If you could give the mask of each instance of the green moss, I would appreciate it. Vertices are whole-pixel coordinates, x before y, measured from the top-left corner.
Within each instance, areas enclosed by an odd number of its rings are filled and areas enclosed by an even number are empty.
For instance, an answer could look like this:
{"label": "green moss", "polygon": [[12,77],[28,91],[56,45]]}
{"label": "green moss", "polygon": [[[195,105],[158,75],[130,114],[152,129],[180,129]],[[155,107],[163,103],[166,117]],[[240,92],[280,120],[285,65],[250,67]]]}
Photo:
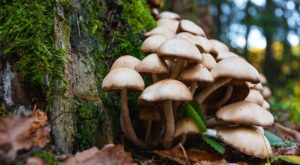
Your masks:
{"label": "green moss", "polygon": [[45,162],[45,164],[50,165],[58,165],[58,161],[55,159],[55,155],[53,153],[45,151],[36,151],[38,152],[34,152],[32,155],[32,156],[42,158]]}
{"label": "green moss", "polygon": [[29,1],[17,0],[12,1],[2,0],[0,11],[0,44],[0,52],[4,52],[1,55],[1,59],[8,58],[14,58],[19,60],[17,65],[22,78],[34,86],[43,89],[47,86],[54,88],[54,80],[59,79],[63,79],[63,71],[62,67],[65,60],[65,52],[62,50],[55,49],[54,26],[54,12],[52,10],[55,4],[55,0],[47,0],[43,1],[39,0],[33,0]]}
{"label": "green moss", "polygon": [[0,119],[6,117],[14,115],[12,114],[14,113],[9,112],[6,107],[4,103],[1,103],[0,106]]}
{"label": "green moss", "polygon": [[77,124],[76,125],[77,128],[75,136],[75,150],[82,150],[87,149],[93,146],[96,146],[97,134],[98,130],[100,113],[98,104],[87,102],[79,98],[76,98],[75,100]]}

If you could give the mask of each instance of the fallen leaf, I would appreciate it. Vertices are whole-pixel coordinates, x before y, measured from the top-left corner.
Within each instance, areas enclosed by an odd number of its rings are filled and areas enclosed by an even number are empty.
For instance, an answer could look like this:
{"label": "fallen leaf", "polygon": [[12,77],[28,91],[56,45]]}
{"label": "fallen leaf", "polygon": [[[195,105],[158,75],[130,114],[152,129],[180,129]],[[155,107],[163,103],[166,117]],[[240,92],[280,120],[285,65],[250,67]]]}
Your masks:
{"label": "fallen leaf", "polygon": [[289,163],[296,164],[300,164],[300,157],[299,156],[289,155],[280,155],[282,156],[278,156],[278,159],[282,160]]}
{"label": "fallen leaf", "polygon": [[31,137],[35,146],[42,148],[50,141],[50,128],[47,115],[44,111],[38,109],[34,109],[32,113],[29,117],[29,118],[32,122],[30,129],[31,135]]}
{"label": "fallen leaf", "polygon": [[[222,160],[223,158],[223,156],[219,154],[209,153],[205,151],[191,151],[187,150],[186,153],[189,160],[193,162],[197,162],[206,160],[209,161],[213,161]],[[167,158],[175,161],[180,164],[186,164],[185,158],[182,151],[178,149],[174,149],[170,150],[164,150],[154,151],[154,153],[164,158]]]}
{"label": "fallen leaf", "polygon": [[24,117],[19,117],[17,118],[4,118],[0,123],[0,155],[9,160],[14,160],[16,157],[18,151],[21,150],[28,149],[32,147],[32,142],[29,135],[29,130],[31,125],[31,121]]}
{"label": "fallen leaf", "polygon": [[133,161],[130,153],[125,152],[123,147],[120,145],[109,144],[105,146],[100,150],[99,150],[95,147],[89,149],[82,152],[78,152],[74,155],[76,156],[71,156],[64,161],[63,165],[113,165],[131,165]]}
{"label": "fallen leaf", "polygon": [[44,161],[42,161],[44,160],[38,157],[29,157],[26,162],[26,165],[45,165]]}
{"label": "fallen leaf", "polygon": [[297,131],[282,125],[283,124],[277,123],[275,123],[275,125],[283,135],[287,136],[285,137],[291,140],[296,142],[300,142],[300,133]]}

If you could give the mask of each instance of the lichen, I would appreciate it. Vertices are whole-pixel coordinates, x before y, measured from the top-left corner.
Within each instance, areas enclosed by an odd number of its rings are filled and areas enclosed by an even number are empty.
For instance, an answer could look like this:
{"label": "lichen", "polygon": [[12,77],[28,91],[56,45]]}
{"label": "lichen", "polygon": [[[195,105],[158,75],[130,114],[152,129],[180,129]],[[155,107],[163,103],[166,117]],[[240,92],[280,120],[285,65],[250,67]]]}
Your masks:
{"label": "lichen", "polygon": [[0,3],[0,45],[1,59],[10,58],[18,59],[18,70],[24,80],[36,88],[44,90],[48,87],[54,88],[54,79],[63,79],[63,73],[62,66],[65,60],[65,52],[55,48],[54,40],[54,24],[53,20],[54,16],[54,12],[51,11],[55,4],[55,0],[47,0],[43,1],[37,0],[26,1],[20,0],[11,1],[3,0]]}

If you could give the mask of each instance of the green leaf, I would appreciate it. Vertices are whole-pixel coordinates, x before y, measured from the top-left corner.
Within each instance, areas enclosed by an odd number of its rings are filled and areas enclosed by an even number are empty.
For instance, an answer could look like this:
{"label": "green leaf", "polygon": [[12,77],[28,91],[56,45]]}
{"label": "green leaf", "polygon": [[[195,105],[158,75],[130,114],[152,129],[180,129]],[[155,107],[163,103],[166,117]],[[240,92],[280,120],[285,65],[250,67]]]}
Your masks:
{"label": "green leaf", "polygon": [[264,131],[264,134],[270,143],[271,146],[275,146],[277,147],[284,146],[285,144],[282,139],[277,136],[274,134],[268,131]]}
{"label": "green leaf", "polygon": [[198,101],[194,100],[190,102],[190,104],[195,110],[201,118],[203,122],[204,120],[205,122],[205,119],[204,115],[203,115],[200,107],[198,103]]}
{"label": "green leaf", "polygon": [[278,159],[282,160],[286,162],[296,164],[300,164],[300,156],[290,155],[280,155],[279,157],[278,155]]}
{"label": "green leaf", "polygon": [[213,149],[217,151],[218,153],[223,154],[225,153],[225,149],[224,147],[221,143],[214,139],[208,136],[204,135],[202,135],[202,137],[203,141],[210,145]]}
{"label": "green leaf", "polygon": [[205,132],[207,129],[205,124],[204,121],[193,107],[191,104],[187,103],[185,107],[187,114],[188,117],[192,118],[195,123],[196,123],[199,128],[201,132]]}

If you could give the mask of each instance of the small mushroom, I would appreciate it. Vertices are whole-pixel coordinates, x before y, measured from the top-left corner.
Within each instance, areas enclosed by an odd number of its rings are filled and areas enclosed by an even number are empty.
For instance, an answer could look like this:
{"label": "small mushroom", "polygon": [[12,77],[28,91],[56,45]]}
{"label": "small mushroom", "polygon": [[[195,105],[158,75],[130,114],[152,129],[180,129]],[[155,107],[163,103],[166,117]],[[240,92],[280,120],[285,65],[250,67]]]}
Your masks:
{"label": "small mushroom", "polygon": [[263,97],[266,99],[270,98],[272,96],[272,92],[271,92],[270,88],[269,88],[266,86],[264,86],[262,92]]}
{"label": "small mushroom", "polygon": [[226,58],[231,57],[238,57],[240,56],[235,53],[227,51],[223,52],[225,51],[221,51],[219,52],[218,53],[218,54],[216,58],[216,61],[220,61]]}
{"label": "small mushroom", "polygon": [[259,75],[260,81],[261,83],[265,85],[266,83],[267,85],[267,80],[265,76],[264,75],[260,73]]}
{"label": "small mushroom", "polygon": [[201,132],[196,124],[191,118],[186,117],[176,122],[176,129],[174,135],[174,137],[182,136],[192,134],[200,134]]}
{"label": "small mushroom", "polygon": [[144,33],[144,36],[147,37],[154,35],[162,35],[166,37],[164,38],[170,39],[174,37],[175,36],[175,32],[168,28],[169,27],[163,26],[158,26],[148,32]]}
{"label": "small mushroom", "polygon": [[179,32],[188,32],[192,34],[203,36],[205,37],[206,35],[203,29],[202,28],[192,21],[185,19],[184,19],[180,21],[179,28]]}
{"label": "small mushroom", "polygon": [[191,92],[193,95],[197,86],[197,84],[207,84],[212,83],[214,82],[214,78],[213,76],[208,69],[201,64],[200,63],[198,64],[194,64],[189,66],[182,70],[181,74],[179,75],[178,79],[187,82],[191,82]]}
{"label": "small mushroom", "polygon": [[268,110],[270,110],[271,107],[268,101],[264,100],[264,103],[263,101],[262,107]]}
{"label": "small mushroom", "polygon": [[120,90],[121,92],[121,108],[122,106],[121,112],[120,119],[122,126],[121,127],[126,136],[136,145],[139,147],[143,148],[147,148],[147,145],[138,138],[132,126],[128,108],[127,97],[127,89],[139,90],[143,90],[145,86],[144,82],[142,78],[139,73],[132,69],[124,67],[119,67],[121,68],[116,68],[112,70],[107,74],[102,83],[102,88],[107,91],[116,90]]}
{"label": "small mushroom", "polygon": [[216,114],[216,118],[221,121],[236,124],[249,125],[264,126],[268,126],[273,124],[274,123],[274,119],[272,114],[268,111],[262,107],[254,103],[245,101],[240,101],[242,102],[239,102],[227,105],[219,109]]}
{"label": "small mushroom", "polygon": [[157,34],[158,35],[153,35],[144,40],[143,45],[142,43],[141,49],[142,51],[147,53],[148,52],[152,53],[156,53],[158,48],[159,48],[161,44],[165,42],[167,40],[163,35]]}
{"label": "small mushroom", "polygon": [[164,74],[169,73],[169,69],[167,65],[164,60],[160,59],[157,55],[156,53],[153,53],[144,58],[135,68],[138,72],[143,73],[150,73],[152,74],[152,78],[153,82],[154,83],[158,81],[157,74]]}
{"label": "small mushroom", "polygon": [[217,64],[215,60],[211,54],[206,53],[202,53],[203,60],[202,63],[208,70],[210,70]]}
{"label": "small mushroom", "polygon": [[181,17],[179,17],[181,16],[176,13],[168,11],[163,11],[165,12],[161,12],[159,15],[160,20],[162,18],[171,19],[180,20]]}
{"label": "small mushroom", "polygon": [[166,59],[176,59],[176,63],[172,71],[171,78],[177,78],[182,67],[184,61],[191,62],[197,62],[197,63],[202,61],[202,56],[196,46],[192,44],[188,41],[184,39],[176,38],[167,41],[160,46],[158,50],[158,55],[163,58]]}
{"label": "small mushroom", "polygon": [[248,95],[245,99],[245,101],[247,101],[255,103],[261,106],[263,105],[264,99],[261,93],[258,91],[254,89],[250,89],[250,91]]}
{"label": "small mushroom", "polygon": [[134,69],[137,64],[140,63],[140,60],[132,56],[128,55],[126,55],[119,57],[112,65],[110,71],[111,69],[111,71],[116,68],[125,67],[129,68]]}
{"label": "small mushroom", "polygon": [[223,43],[222,42],[215,39],[210,39],[209,41],[212,47],[212,50],[209,52],[215,57],[217,57],[219,53],[224,52],[228,52],[229,50],[229,48]]}
{"label": "small mushroom", "polygon": [[172,101],[188,101],[192,100],[192,95],[186,86],[181,82],[176,80],[170,79],[166,79],[157,82],[147,87],[139,97],[139,101],[154,102],[163,101],[164,103],[164,111],[166,122],[166,129],[165,134],[163,140],[163,144],[165,148],[169,148],[172,144],[174,132],[175,130],[175,124],[173,112]]}
{"label": "small mushroom", "polygon": [[158,26],[163,26],[168,28],[174,32],[174,34],[177,30],[179,25],[179,21],[178,20],[170,19],[162,18],[158,20],[157,23]]}

